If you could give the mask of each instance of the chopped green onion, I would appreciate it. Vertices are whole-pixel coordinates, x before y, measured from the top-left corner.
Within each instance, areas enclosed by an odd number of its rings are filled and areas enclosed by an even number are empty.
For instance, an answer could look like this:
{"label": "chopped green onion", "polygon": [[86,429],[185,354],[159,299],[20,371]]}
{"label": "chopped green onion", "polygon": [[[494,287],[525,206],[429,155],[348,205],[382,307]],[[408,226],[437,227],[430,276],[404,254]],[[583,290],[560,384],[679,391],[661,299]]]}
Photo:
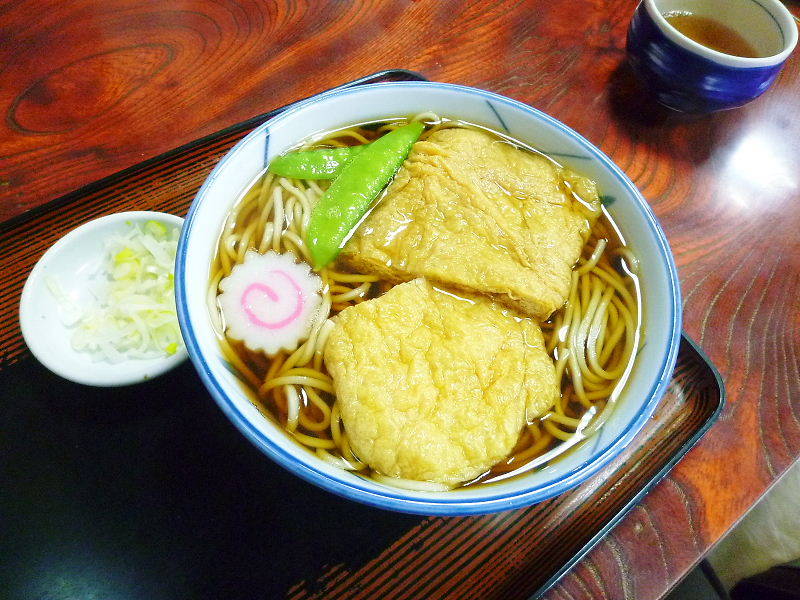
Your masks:
{"label": "chopped green onion", "polygon": [[174,293],[174,267],[179,231],[156,221],[148,221],[141,227],[128,222],[129,228],[126,232],[112,236],[106,243],[107,253],[102,272],[97,275],[101,285],[95,294],[98,299],[96,303],[76,309],[63,292],[57,281],[48,281],[48,286],[61,307],[62,319],[67,326],[73,328],[71,342],[74,349],[91,355],[94,360],[104,360],[114,363],[133,358],[140,359],[155,358],[175,354],[183,344],[177,320]]}

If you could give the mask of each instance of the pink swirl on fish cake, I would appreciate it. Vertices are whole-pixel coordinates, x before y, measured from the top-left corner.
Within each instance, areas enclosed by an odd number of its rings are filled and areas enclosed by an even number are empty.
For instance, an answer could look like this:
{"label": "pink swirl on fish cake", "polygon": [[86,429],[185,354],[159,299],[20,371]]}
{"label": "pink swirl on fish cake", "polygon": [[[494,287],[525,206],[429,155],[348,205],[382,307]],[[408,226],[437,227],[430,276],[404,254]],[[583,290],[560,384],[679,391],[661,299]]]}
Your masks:
{"label": "pink swirl on fish cake", "polygon": [[285,327],[297,319],[302,313],[305,303],[304,295],[302,290],[295,280],[283,270],[271,270],[266,275],[276,274],[283,277],[290,285],[295,293],[296,302],[293,311],[288,317],[276,322],[263,321],[254,311],[253,304],[250,300],[251,294],[264,294],[273,302],[278,302],[281,298],[269,285],[259,282],[252,283],[246,288],[241,297],[241,305],[242,309],[252,323],[258,326],[273,330]]}

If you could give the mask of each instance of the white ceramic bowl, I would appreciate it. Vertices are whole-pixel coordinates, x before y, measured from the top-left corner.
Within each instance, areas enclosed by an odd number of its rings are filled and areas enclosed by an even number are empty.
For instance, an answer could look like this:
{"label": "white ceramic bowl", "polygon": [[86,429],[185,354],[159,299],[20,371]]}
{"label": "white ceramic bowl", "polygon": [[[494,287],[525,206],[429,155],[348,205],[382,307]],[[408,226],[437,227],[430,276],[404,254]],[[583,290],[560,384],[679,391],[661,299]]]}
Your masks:
{"label": "white ceramic bowl", "polygon": [[115,364],[103,361],[93,361],[88,354],[75,351],[70,343],[72,331],[63,323],[57,301],[48,287],[46,278],[54,277],[66,297],[77,306],[92,301],[91,290],[97,286],[92,277],[100,268],[105,257],[105,242],[112,234],[126,230],[128,222],[143,223],[153,220],[172,227],[182,227],[183,219],[174,215],[148,211],[133,211],[113,214],[90,221],[69,232],[51,247],[34,266],[24,286],[20,303],[20,323],[23,336],[30,350],[41,363],[56,374],[80,384],[109,387],[140,383],[151,379],[175,367],[186,359],[187,352],[183,346],[173,355],[149,359],[131,359]]}
{"label": "white ceramic bowl", "polygon": [[[442,83],[386,83],[330,92],[305,101],[254,130],[221,160],[199,192],[189,212],[177,251],[176,288],[179,319],[189,354],[206,386],[227,416],[264,453],[294,473],[336,494],[383,508],[423,514],[461,515],[501,511],[531,504],[553,496],[584,481],[625,448],[650,417],[665,390],[675,362],[681,331],[680,291],[676,269],[667,241],[649,206],[626,175],[593,145],[558,121],[526,105],[486,91]],[[426,111],[489,126],[537,148],[596,181],[602,194],[615,198],[609,209],[642,264],[643,319],[646,338],[630,378],[614,412],[596,436],[572,453],[534,472],[488,486],[469,487],[446,492],[409,491],[386,486],[330,466],[300,446],[250,403],[237,376],[221,355],[205,301],[210,266],[222,224],[240,193],[252,182],[272,158],[310,136],[349,124],[391,117],[412,115]]]}

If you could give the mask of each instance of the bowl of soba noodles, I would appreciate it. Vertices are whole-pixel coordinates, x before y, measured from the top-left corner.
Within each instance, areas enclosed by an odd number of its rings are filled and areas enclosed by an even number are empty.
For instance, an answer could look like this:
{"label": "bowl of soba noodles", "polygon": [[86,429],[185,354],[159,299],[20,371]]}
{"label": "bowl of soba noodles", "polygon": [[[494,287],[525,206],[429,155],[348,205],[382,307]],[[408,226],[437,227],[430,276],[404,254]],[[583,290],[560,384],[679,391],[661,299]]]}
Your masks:
{"label": "bowl of soba noodles", "polygon": [[678,275],[665,235],[644,198],[618,166],[580,135],[531,106],[482,90],[445,83],[381,83],[329,92],[300,103],[251,132],[222,159],[202,186],[187,216],[178,247],[176,289],[179,321],[190,357],[213,398],[236,427],[266,455],[296,475],[341,496],[381,508],[422,514],[463,515],[509,510],[550,498],[585,481],[626,448],[651,416],[670,379],[680,339],[681,311]]}

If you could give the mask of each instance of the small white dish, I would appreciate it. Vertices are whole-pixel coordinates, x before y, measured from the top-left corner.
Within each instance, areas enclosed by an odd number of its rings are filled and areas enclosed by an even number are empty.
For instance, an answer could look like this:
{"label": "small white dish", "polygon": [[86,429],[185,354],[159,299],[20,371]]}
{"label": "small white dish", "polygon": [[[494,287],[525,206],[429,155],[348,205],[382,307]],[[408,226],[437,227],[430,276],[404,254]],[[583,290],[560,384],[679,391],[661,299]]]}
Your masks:
{"label": "small white dish", "polygon": [[89,354],[75,351],[71,344],[72,330],[63,323],[58,303],[47,285],[48,277],[54,277],[67,297],[78,307],[91,299],[92,277],[102,265],[105,255],[105,242],[113,233],[123,231],[131,223],[142,223],[152,220],[171,226],[182,227],[183,219],[169,214],[147,211],[133,211],[114,214],[93,220],[71,231],[54,244],[39,260],[29,275],[22,292],[19,315],[21,330],[26,343],[33,354],[48,369],[64,378],[86,385],[110,387],[139,383],[149,380],[175,367],[186,359],[187,353],[184,345],[173,355],[151,359],[130,359],[114,364],[104,361],[93,361]]}

